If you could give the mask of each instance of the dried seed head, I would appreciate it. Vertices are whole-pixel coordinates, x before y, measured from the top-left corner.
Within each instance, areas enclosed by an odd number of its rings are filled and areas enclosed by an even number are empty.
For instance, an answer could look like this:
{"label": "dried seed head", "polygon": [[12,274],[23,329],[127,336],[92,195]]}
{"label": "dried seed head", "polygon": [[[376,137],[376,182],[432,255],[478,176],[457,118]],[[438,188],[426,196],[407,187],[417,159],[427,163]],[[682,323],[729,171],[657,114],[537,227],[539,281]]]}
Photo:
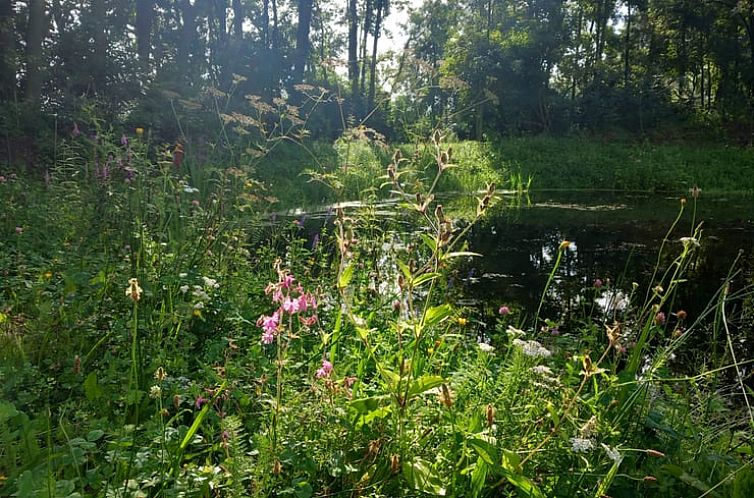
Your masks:
{"label": "dried seed head", "polygon": [[393,474],[397,474],[400,470],[400,459],[399,455],[395,454],[393,454],[390,458],[390,465],[391,471]]}
{"label": "dried seed head", "polygon": [[279,459],[275,459],[274,465],[273,466],[272,473],[276,476],[280,475],[282,471],[282,465]]}
{"label": "dried seed head", "polygon": [[452,396],[447,384],[443,383],[441,386],[440,400],[442,404],[449,408],[451,407],[453,403]]}
{"label": "dried seed head", "polygon": [[485,410],[485,414],[487,422],[488,427],[492,427],[496,413],[496,410],[494,406],[490,404],[488,404]]}
{"label": "dried seed head", "polygon": [[652,449],[648,449],[644,451],[648,454],[648,455],[659,458],[663,458],[667,455],[659,451]]}

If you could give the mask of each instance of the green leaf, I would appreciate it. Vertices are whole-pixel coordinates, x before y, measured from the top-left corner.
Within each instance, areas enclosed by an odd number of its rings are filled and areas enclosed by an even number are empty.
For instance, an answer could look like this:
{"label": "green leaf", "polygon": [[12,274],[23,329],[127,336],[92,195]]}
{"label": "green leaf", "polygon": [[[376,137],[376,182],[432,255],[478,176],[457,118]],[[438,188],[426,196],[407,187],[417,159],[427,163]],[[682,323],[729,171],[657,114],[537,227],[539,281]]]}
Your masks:
{"label": "green leaf", "polygon": [[436,241],[426,233],[421,233],[420,237],[424,243],[432,252],[436,251]]}
{"label": "green leaf", "polygon": [[489,469],[489,465],[484,461],[482,457],[478,457],[477,461],[471,476],[471,496],[475,498],[480,495],[484,488]]}
{"label": "green leaf", "polygon": [[353,276],[354,270],[354,265],[353,261],[351,261],[341,273],[338,279],[338,285],[339,289],[345,289],[349,284]]}
{"label": "green leaf", "polygon": [[418,287],[425,283],[435,279],[442,274],[435,272],[429,272],[421,275],[417,277],[413,280],[413,286]]}
{"label": "green leaf", "polygon": [[399,260],[397,260],[396,263],[399,268],[407,281],[411,281],[412,277],[410,269],[406,264]]}
{"label": "green leaf", "polygon": [[371,397],[363,398],[351,401],[349,405],[359,413],[364,414],[377,410],[388,397],[387,395],[380,395]]}
{"label": "green leaf", "polygon": [[480,438],[473,438],[468,441],[469,444],[486,464],[494,467],[499,465],[500,458],[497,448],[491,443]]}
{"label": "green leaf", "polygon": [[19,412],[12,403],[0,400],[0,422],[3,422],[16,416],[20,413]]}
{"label": "green leaf", "polygon": [[417,458],[410,462],[404,462],[402,465],[402,473],[410,487],[421,492],[437,496],[445,496],[446,491],[439,477],[431,468],[429,464],[425,461]]}
{"label": "green leaf", "polygon": [[448,304],[445,304],[433,307],[428,309],[425,315],[423,326],[431,326],[436,324],[440,322],[449,317],[452,312],[452,307]]}
{"label": "green leaf", "polygon": [[185,450],[185,449],[192,440],[194,436],[198,430],[203,420],[206,416],[209,411],[210,403],[206,403],[202,408],[200,412],[196,418],[181,442],[180,447],[181,451]]}
{"label": "green leaf", "polygon": [[442,376],[424,375],[413,382],[409,390],[408,395],[409,399],[425,392],[431,389],[438,387],[443,384],[444,380]]}
{"label": "green leaf", "polygon": [[103,388],[99,385],[97,376],[95,372],[91,372],[86,378],[84,382],[84,390],[86,398],[91,402],[94,402],[104,394]]}
{"label": "green leaf", "polygon": [[607,474],[602,480],[599,485],[598,489],[594,496],[596,498],[600,498],[605,495],[609,489],[611,484],[615,477],[620,466],[622,459],[618,458],[613,464]]}

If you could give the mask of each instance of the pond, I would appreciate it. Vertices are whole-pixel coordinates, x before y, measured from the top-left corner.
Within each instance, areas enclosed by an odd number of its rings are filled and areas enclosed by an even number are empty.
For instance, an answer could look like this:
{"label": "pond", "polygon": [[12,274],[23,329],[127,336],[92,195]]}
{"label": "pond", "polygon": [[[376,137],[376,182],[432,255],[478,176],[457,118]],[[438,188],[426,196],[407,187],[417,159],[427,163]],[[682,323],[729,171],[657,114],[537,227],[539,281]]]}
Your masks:
{"label": "pond", "polygon": [[[695,227],[701,223],[700,245],[673,302],[673,309],[663,310],[669,313],[683,309],[692,322],[712,304],[729,272],[734,271],[731,288],[735,291],[754,284],[754,198],[750,196],[702,196],[696,200],[689,197],[681,213],[680,197],[641,193],[547,192],[539,191],[516,203],[505,197],[468,234],[468,249],[483,256],[460,261],[450,279],[451,295],[456,305],[468,307],[481,321],[491,323],[499,307],[506,304],[514,313],[519,324],[526,319],[530,323],[539,305],[562,241],[571,242],[545,296],[541,317],[553,319],[564,333],[578,316],[627,306],[634,283],[638,284],[635,304],[642,304],[646,290],[656,285],[659,278],[652,282],[655,266],[663,271],[682,250],[681,238],[693,236]],[[309,238],[313,239],[322,226],[333,219],[331,207],[281,213],[290,218],[305,218]],[[375,204],[369,212],[386,231],[397,218],[396,203],[388,201]],[[447,196],[442,199],[447,211],[470,212],[476,202],[473,196]],[[364,205],[356,202],[340,205],[354,215]],[[730,304],[733,317],[740,311],[741,300]],[[403,225],[399,230],[409,235],[414,227]],[[663,256],[658,259],[661,246],[667,236]],[[668,233],[676,217],[678,222],[674,230]]]}

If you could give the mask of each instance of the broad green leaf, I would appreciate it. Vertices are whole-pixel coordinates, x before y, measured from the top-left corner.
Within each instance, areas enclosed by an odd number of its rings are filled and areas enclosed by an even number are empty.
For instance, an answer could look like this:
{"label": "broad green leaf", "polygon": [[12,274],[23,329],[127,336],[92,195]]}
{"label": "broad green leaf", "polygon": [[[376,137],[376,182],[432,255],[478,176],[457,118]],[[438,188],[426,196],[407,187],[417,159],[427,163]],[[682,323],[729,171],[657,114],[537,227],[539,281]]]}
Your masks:
{"label": "broad green leaf", "polygon": [[488,474],[489,466],[481,456],[477,460],[477,461],[471,476],[471,497],[475,498],[479,496],[483,490],[486,480]]}
{"label": "broad green leaf", "polygon": [[388,397],[387,395],[381,395],[377,396],[369,397],[353,400],[348,404],[355,410],[360,414],[365,414],[377,410]]}
{"label": "broad green leaf", "polygon": [[412,398],[431,389],[438,387],[443,384],[444,380],[442,376],[425,375],[413,381],[408,393],[408,397]]}
{"label": "broad green leaf", "polygon": [[432,307],[428,309],[425,315],[424,322],[424,326],[431,326],[436,324],[440,322],[449,317],[452,312],[452,307],[448,304],[444,304],[438,306]]}
{"label": "broad green leaf", "polygon": [[179,448],[183,451],[188,445],[192,440],[194,436],[198,430],[202,422],[206,416],[209,411],[210,403],[206,403],[202,408],[200,412],[189,429],[182,441]]}
{"label": "broad green leaf", "polygon": [[431,468],[429,464],[425,461],[417,458],[411,462],[404,462],[402,465],[402,473],[410,487],[421,492],[437,496],[445,496],[446,491],[439,477]]}
{"label": "broad green leaf", "polygon": [[610,486],[616,475],[621,463],[622,459],[618,458],[613,464],[607,474],[602,480],[599,485],[598,489],[594,496],[598,498],[605,496],[610,487]]}
{"label": "broad green leaf", "polygon": [[91,372],[86,378],[84,382],[84,389],[85,395],[88,400],[93,402],[102,396],[104,392],[98,382],[97,376],[95,372]]}
{"label": "broad green leaf", "polygon": [[411,272],[409,268],[406,264],[399,260],[396,261],[397,265],[403,274],[406,280],[410,281],[412,278]]}
{"label": "broad green leaf", "polygon": [[473,438],[468,441],[469,444],[486,464],[494,467],[499,466],[500,459],[498,450],[493,444],[480,438]]}

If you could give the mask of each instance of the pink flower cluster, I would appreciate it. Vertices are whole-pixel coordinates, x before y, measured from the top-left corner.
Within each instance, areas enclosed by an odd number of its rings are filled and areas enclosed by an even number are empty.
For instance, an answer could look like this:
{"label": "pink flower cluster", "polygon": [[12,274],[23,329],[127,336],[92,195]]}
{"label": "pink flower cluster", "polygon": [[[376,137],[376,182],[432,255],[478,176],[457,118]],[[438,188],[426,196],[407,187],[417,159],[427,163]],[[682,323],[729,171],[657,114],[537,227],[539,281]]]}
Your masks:
{"label": "pink flower cluster", "polygon": [[320,378],[329,377],[332,371],[333,367],[332,363],[327,360],[323,360],[322,365],[316,372],[316,378]]}
{"label": "pink flower cluster", "polygon": [[[317,301],[311,293],[305,292],[300,284],[295,284],[295,278],[285,271],[279,269],[279,282],[269,283],[264,292],[271,296],[273,302],[280,306],[271,316],[261,315],[256,323],[263,331],[261,340],[263,344],[271,344],[280,331],[281,325],[281,319],[286,315],[297,315],[301,323],[306,326],[313,326],[317,321]],[[312,315],[306,316],[302,315],[307,311],[311,311]]]}

